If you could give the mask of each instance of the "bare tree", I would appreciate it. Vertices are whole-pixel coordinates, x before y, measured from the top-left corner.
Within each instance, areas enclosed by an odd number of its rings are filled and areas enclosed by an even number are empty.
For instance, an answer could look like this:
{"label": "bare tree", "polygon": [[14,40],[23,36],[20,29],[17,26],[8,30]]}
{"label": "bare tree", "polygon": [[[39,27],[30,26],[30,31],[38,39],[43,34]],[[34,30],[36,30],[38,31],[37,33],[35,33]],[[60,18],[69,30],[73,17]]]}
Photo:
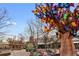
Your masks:
{"label": "bare tree", "polygon": [[35,30],[34,33],[35,31],[34,35],[35,34],[37,38],[36,39],[36,48],[38,48],[38,43],[39,37],[43,35],[44,33],[42,27],[43,29],[43,24],[39,21],[41,20],[36,19],[36,21],[31,23],[33,24]]}
{"label": "bare tree", "polygon": [[[36,48],[38,48],[38,41],[39,37],[43,32],[42,26],[43,26],[41,22],[39,20],[35,19],[34,20],[33,22],[33,18],[31,21],[27,23],[27,28],[25,28],[24,35],[26,38],[27,40],[27,36],[29,40],[30,37],[34,37],[35,39],[34,38],[35,43],[34,43]],[[35,38],[35,37],[36,37],[37,38]]]}
{"label": "bare tree", "polygon": [[6,9],[2,8],[1,10],[0,8],[0,38],[4,38],[7,33],[7,30],[8,26],[13,25],[11,22],[10,24],[11,18],[8,17],[8,14]]}

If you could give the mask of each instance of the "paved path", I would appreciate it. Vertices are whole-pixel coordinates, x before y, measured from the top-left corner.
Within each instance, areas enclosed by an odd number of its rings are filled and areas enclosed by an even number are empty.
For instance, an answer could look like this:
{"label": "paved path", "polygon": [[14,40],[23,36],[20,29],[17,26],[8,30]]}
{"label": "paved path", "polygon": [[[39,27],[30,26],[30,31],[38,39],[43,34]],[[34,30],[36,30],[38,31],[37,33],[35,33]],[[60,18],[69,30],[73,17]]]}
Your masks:
{"label": "paved path", "polygon": [[27,52],[23,49],[24,50],[16,50],[12,51],[10,56],[29,56],[30,54],[31,53]]}

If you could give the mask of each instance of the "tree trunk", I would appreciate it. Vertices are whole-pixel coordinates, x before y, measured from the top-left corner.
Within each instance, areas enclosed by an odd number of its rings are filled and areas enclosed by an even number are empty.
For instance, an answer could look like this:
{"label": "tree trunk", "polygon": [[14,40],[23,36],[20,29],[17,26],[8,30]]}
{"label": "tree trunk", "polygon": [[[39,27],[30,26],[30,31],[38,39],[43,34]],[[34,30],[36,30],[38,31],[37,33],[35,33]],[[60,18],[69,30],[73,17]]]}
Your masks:
{"label": "tree trunk", "polygon": [[45,46],[46,52],[47,50],[47,44],[48,38],[48,34],[47,32],[44,36],[44,40]]}
{"label": "tree trunk", "polygon": [[61,43],[60,54],[62,56],[75,56],[75,49],[74,44],[70,35],[70,32],[61,33],[61,32],[57,35],[59,35],[60,43]]}

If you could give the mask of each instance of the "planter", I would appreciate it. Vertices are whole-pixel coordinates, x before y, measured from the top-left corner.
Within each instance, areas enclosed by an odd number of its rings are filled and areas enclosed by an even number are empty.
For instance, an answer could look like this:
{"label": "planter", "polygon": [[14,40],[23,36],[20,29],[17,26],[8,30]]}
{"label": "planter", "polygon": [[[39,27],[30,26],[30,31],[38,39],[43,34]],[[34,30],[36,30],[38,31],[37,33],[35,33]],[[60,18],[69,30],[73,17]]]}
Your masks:
{"label": "planter", "polygon": [[4,52],[0,53],[0,56],[8,56],[12,53],[8,52],[5,52],[3,53]]}

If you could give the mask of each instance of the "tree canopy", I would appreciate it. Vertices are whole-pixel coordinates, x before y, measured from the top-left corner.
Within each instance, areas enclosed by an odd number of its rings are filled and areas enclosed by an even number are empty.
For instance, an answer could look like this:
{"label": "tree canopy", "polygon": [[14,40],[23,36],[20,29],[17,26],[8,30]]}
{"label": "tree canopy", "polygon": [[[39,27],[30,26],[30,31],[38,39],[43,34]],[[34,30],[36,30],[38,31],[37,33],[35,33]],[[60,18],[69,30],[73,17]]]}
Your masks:
{"label": "tree canopy", "polygon": [[60,32],[62,33],[69,32],[72,34],[70,35],[76,36],[77,34],[78,29],[79,31],[79,4],[77,4],[77,5],[73,12],[70,11],[70,7],[74,7],[74,3],[46,3],[44,4],[35,4],[35,10],[32,10],[32,12],[33,12],[35,16],[39,18],[41,22],[46,24],[46,26],[44,26],[44,32],[49,32],[54,29],[56,29]]}

